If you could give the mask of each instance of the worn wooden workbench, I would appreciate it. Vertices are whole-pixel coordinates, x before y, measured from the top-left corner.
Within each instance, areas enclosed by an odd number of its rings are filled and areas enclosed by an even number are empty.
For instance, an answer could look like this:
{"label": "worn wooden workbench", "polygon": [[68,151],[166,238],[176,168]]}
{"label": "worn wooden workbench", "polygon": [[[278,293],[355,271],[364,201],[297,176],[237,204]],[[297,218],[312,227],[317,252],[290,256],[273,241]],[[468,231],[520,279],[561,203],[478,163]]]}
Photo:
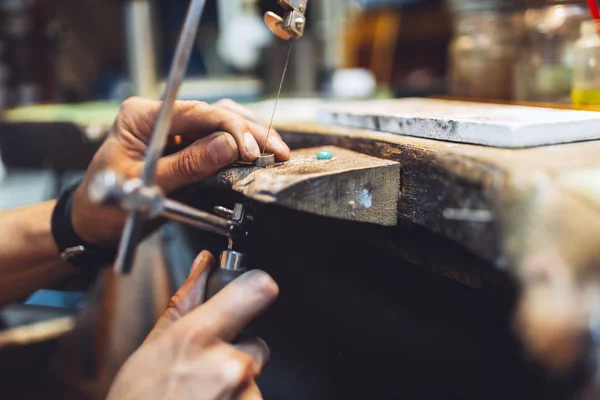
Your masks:
{"label": "worn wooden workbench", "polygon": [[432,248],[425,252],[413,243],[403,241],[396,244],[407,260],[469,285],[481,288],[492,282],[499,283],[506,276],[522,289],[516,317],[517,327],[531,354],[556,371],[568,369],[585,352],[582,337],[588,332],[589,320],[598,305],[594,296],[598,288],[598,273],[600,266],[600,249],[597,243],[600,232],[600,141],[595,141],[512,150],[445,142],[371,131],[314,124],[291,124],[277,127],[293,148],[333,145],[401,163],[400,200],[398,206],[400,222],[416,224],[454,243],[480,258],[483,262],[465,261],[455,247]]}
{"label": "worn wooden workbench", "polygon": [[[276,127],[294,149],[331,145],[401,163],[397,225],[391,228],[312,216],[273,205],[264,208],[263,227],[258,227],[256,249],[260,259],[259,266],[271,273],[281,285],[281,296],[259,332],[270,343],[274,359],[260,382],[267,398],[310,399],[351,398],[501,398],[565,398],[578,383],[559,381],[586,356],[590,316],[594,312],[600,254],[596,241],[600,230],[599,188],[600,141],[510,150],[429,140],[371,131],[303,122],[280,124]],[[131,340],[130,315],[139,315],[151,298],[154,305],[167,300],[168,290],[132,301],[129,295],[153,282],[151,268],[139,268],[141,285],[117,284],[104,302],[124,308],[120,317],[107,312],[111,335],[102,335],[104,348],[117,347],[110,371],[114,373],[144,333]],[[541,372],[532,373],[520,358],[520,345],[511,340],[512,324],[528,355],[552,372],[565,391],[561,393]],[[230,205],[231,190],[220,193],[200,192],[198,206]],[[223,243],[211,248],[211,239],[194,230],[189,235],[197,250],[208,248],[216,252]]]}

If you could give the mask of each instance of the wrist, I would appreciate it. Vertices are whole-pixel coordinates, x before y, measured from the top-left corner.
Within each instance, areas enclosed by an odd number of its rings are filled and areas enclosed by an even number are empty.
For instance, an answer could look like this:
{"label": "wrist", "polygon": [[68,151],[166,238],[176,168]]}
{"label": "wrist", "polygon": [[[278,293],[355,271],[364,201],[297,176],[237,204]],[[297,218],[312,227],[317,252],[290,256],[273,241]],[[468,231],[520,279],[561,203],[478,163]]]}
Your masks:
{"label": "wrist", "polygon": [[[70,211],[71,221],[75,234],[85,242],[92,245],[101,247],[104,244],[96,237],[91,233],[89,231],[90,219],[87,214],[90,213],[86,210],[85,201],[84,185],[82,181],[77,187],[72,194]],[[96,225],[95,227],[96,231],[98,228]],[[98,224],[92,223],[94,225]]]}
{"label": "wrist", "polygon": [[81,236],[75,228],[73,222],[73,208],[77,192],[80,191],[81,182],[77,182],[66,189],[59,198],[53,212],[51,222],[51,229],[54,240],[57,245],[61,258],[65,261],[80,267],[102,267],[107,266],[113,263],[116,256],[116,249],[97,246],[92,242]]}

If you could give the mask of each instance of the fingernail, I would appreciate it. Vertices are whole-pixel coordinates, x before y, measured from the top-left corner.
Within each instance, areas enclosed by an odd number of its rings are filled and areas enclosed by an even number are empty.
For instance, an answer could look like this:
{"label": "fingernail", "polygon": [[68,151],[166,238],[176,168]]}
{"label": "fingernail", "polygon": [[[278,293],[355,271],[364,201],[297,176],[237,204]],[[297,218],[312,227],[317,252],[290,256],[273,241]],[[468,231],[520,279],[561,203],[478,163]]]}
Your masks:
{"label": "fingernail", "polygon": [[270,359],[271,353],[270,349],[266,342],[261,338],[256,338],[258,346],[260,347],[262,352],[261,355],[263,358],[262,362],[263,364],[267,363]]}
{"label": "fingernail", "polygon": [[245,133],[244,138],[245,148],[246,146],[246,151],[253,156],[257,158],[260,156],[260,149],[256,140],[252,134],[250,133]]}
{"label": "fingernail", "polygon": [[225,165],[235,160],[237,155],[237,150],[232,146],[231,142],[227,139],[225,135],[220,135],[215,138],[208,144],[207,149],[209,155],[215,164],[220,165]]}
{"label": "fingernail", "polygon": [[271,136],[269,139],[271,147],[272,147],[277,150],[281,151],[285,151],[287,150],[287,146],[285,144],[282,140],[275,136]]}

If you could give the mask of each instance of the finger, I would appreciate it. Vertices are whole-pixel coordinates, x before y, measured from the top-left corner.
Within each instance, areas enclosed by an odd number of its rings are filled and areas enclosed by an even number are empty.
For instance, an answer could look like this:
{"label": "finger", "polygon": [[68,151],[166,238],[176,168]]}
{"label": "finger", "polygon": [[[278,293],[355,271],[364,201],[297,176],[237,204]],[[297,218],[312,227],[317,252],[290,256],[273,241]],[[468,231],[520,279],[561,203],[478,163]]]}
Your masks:
{"label": "finger", "polygon": [[[176,101],[173,106],[173,113],[170,134],[194,137],[199,138],[220,131],[226,132],[233,136],[238,144],[240,157],[248,161],[255,160],[260,154],[260,149],[249,126],[249,122],[240,115],[222,108],[211,106],[206,103],[197,101]],[[132,98],[124,101],[120,114],[120,127],[126,130],[134,136],[146,143],[149,139],[157,116],[160,110],[162,102],[136,98]]]}
{"label": "finger", "polygon": [[258,386],[255,381],[252,381],[237,394],[233,398],[237,400],[262,400],[263,398],[262,394]]}
{"label": "finger", "polygon": [[217,107],[223,108],[241,115],[249,121],[267,128],[268,124],[266,121],[256,113],[252,111],[248,108],[230,99],[222,99],[213,104],[213,105]]}
{"label": "finger", "polygon": [[249,386],[260,373],[261,370],[252,357],[228,344],[224,343],[220,343],[203,350],[204,357],[203,364],[210,367],[211,376],[210,380],[218,390],[215,396],[211,396],[211,398],[228,399],[237,399],[239,394]]}
{"label": "finger", "polygon": [[261,371],[268,362],[270,357],[270,350],[267,344],[262,339],[258,338],[248,338],[237,341],[234,345],[237,349],[249,355],[253,358],[259,369]]}
{"label": "finger", "polygon": [[279,293],[279,288],[273,279],[264,272],[255,270],[247,273],[236,279],[224,288],[201,307],[192,312],[187,319],[187,323],[202,334],[202,327],[210,327],[211,332],[216,333],[218,337],[227,342],[231,342],[234,338],[247,324],[266,311],[271,304],[275,301]]}
{"label": "finger", "polygon": [[268,130],[258,125],[251,122],[250,125],[252,129],[252,132],[255,132],[255,137],[261,149],[265,149],[265,152],[275,154],[278,161],[288,161],[291,155],[290,150],[286,143],[282,139],[280,134],[275,129],[271,129],[271,133],[268,138],[268,143],[265,147],[265,143],[267,140],[267,134]]}
{"label": "finger", "polygon": [[[193,126],[193,121],[203,121],[211,133],[216,130],[220,130],[230,133],[238,143],[240,158],[247,161],[253,161],[259,156],[267,141],[267,135],[268,129],[264,126],[248,120],[236,113],[222,108],[211,106],[196,102],[190,102],[183,106],[183,117],[179,119],[179,126],[173,128],[174,131],[184,136],[191,136],[196,137],[204,132],[185,124],[185,121],[191,121]],[[290,155],[290,151],[288,147],[280,138],[278,134],[269,135],[269,139],[265,150],[275,155],[278,160],[283,161],[289,160]],[[185,107],[189,107],[186,112]]]}
{"label": "finger", "polygon": [[[254,161],[260,154],[260,145],[256,140],[266,136],[267,129],[257,124],[250,122],[240,115],[231,111],[222,108],[211,106],[206,103],[195,101],[178,101],[174,103],[172,124],[170,134],[198,138],[217,132],[226,132],[233,136],[237,143],[240,156],[243,160]],[[147,144],[157,115],[161,106],[161,102],[134,97],[125,101],[122,106],[117,121],[118,128],[123,130],[138,139]],[[289,160],[289,150],[285,144],[275,138],[273,144],[268,146],[270,151],[274,153],[279,160],[284,161]]]}
{"label": "finger", "polygon": [[223,132],[218,132],[198,140],[191,145],[180,151],[174,154],[161,158],[157,165],[157,185],[161,187],[164,191],[168,193],[186,185],[204,180],[239,159],[237,143],[229,133]]}
{"label": "finger", "polygon": [[230,99],[222,99],[212,105],[223,108],[241,115],[249,121],[253,131],[259,135],[256,138],[261,149],[277,155],[280,161],[285,161],[289,160],[289,148],[283,141],[281,136],[275,129],[271,129],[269,137],[269,143],[265,149],[266,134],[267,131],[263,131],[259,128],[269,128],[269,123],[257,114],[246,107]]}
{"label": "finger", "polygon": [[186,281],[170,300],[167,308],[156,324],[154,328],[147,337],[146,342],[156,339],[162,332],[170,327],[175,322],[198,307],[202,302],[205,297],[206,284],[210,273],[213,269],[215,265],[215,261],[212,255],[208,252],[204,251],[198,255],[193,264],[189,275]]}

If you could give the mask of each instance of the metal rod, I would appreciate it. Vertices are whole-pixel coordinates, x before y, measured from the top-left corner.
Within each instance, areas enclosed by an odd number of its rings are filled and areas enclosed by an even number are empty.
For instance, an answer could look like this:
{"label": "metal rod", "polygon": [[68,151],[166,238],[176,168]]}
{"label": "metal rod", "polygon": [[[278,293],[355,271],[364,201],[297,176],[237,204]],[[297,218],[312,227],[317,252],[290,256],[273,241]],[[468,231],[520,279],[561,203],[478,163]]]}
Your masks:
{"label": "metal rod", "polygon": [[178,221],[210,232],[224,236],[229,236],[230,231],[231,221],[212,214],[201,211],[174,201],[166,199],[164,202],[162,216],[172,220]]}
{"label": "metal rod", "polygon": [[150,186],[154,184],[157,164],[163,152],[166,145],[172,121],[174,105],[176,100],[188,66],[190,56],[197,36],[198,26],[202,16],[205,4],[205,0],[192,0],[178,44],[168,80],[166,91],[161,108],[157,117],[152,134],[145,161],[144,169],[142,173],[142,181],[145,186]]}
{"label": "metal rod", "polygon": [[[191,53],[197,36],[198,26],[202,16],[206,0],[192,0],[189,7],[184,25],[182,29],[167,83],[166,91],[162,105],[156,119],[147,152],[141,178],[143,185],[149,187],[154,185],[157,164],[164,151],[171,127],[174,105],[186,73]],[[119,274],[126,274],[131,270],[134,259],[136,248],[142,236],[142,226],[146,220],[142,213],[136,211],[129,214],[120,243],[119,252],[115,266],[115,271]]]}
{"label": "metal rod", "polygon": [[143,227],[145,220],[144,214],[138,211],[130,213],[125,225],[121,239],[118,253],[114,268],[116,273],[120,275],[125,275],[130,273],[132,268],[138,243],[142,240]]}

